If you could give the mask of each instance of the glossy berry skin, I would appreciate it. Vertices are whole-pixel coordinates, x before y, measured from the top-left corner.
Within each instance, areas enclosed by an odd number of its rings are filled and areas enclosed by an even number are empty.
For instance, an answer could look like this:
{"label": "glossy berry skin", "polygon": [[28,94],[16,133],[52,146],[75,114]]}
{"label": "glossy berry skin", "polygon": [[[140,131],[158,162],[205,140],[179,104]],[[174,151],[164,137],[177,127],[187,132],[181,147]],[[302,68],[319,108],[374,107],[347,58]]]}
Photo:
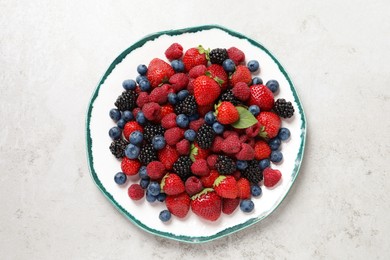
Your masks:
{"label": "glossy berry skin", "polygon": [[175,105],[179,100],[176,94],[174,93],[169,93],[168,96],[168,102],[173,105]]}
{"label": "glossy berry skin", "polygon": [[150,87],[150,82],[148,80],[144,80],[144,79],[140,81],[139,84],[140,89],[145,92],[150,90],[151,86]]}
{"label": "glossy berry skin", "polygon": [[185,69],[184,63],[180,60],[173,60],[171,63],[171,65],[175,72],[183,72]]}
{"label": "glossy berry skin", "polygon": [[114,126],[116,127],[112,127],[109,131],[109,135],[111,139],[116,140],[120,138],[122,131],[118,126]]}
{"label": "glossy berry skin", "polygon": [[250,107],[249,105],[248,111],[250,112],[255,116],[257,116],[260,112],[260,108],[256,105],[251,105]]}
{"label": "glossy berry skin", "polygon": [[184,134],[184,138],[191,142],[193,142],[194,141],[196,136],[196,132],[194,130],[190,129],[189,129],[185,131]]}
{"label": "glossy berry skin", "polygon": [[138,157],[140,150],[141,149],[137,146],[133,144],[129,144],[126,148],[125,151],[125,155],[130,159],[136,159]]}
{"label": "glossy berry skin", "polygon": [[249,199],[245,199],[240,202],[240,209],[244,212],[248,213],[253,211],[254,207],[254,205],[253,201]]}
{"label": "glossy berry skin", "polygon": [[252,84],[254,85],[258,85],[263,84],[263,80],[259,77],[254,77],[252,80]]}
{"label": "glossy berry skin", "polygon": [[133,119],[134,118],[132,113],[130,113],[132,112],[127,110],[123,112],[122,115],[122,119],[126,122],[127,122]]}
{"label": "glossy berry skin", "polygon": [[257,197],[261,195],[262,194],[262,190],[260,186],[256,185],[252,185],[251,188],[251,192],[252,196]]}
{"label": "glossy berry skin", "polygon": [[235,63],[230,59],[225,59],[227,60],[223,61],[222,66],[225,71],[229,73],[232,72],[234,72],[236,68]]}
{"label": "glossy berry skin", "polygon": [[160,202],[164,202],[166,198],[167,195],[165,193],[161,193],[161,191],[156,197],[156,199]]}
{"label": "glossy berry skin", "polygon": [[211,111],[209,112],[207,112],[204,118],[206,123],[209,125],[213,125],[216,120],[216,118],[213,112]]}
{"label": "glossy berry skin", "polygon": [[147,71],[147,66],[143,64],[141,64],[137,66],[137,72],[141,75],[143,76],[146,75]]}
{"label": "glossy berry skin", "polygon": [[187,90],[182,90],[177,93],[177,97],[179,101],[183,101],[189,94],[189,91]]}
{"label": "glossy berry skin", "polygon": [[162,210],[159,215],[159,219],[163,222],[166,222],[170,220],[171,218],[171,213],[167,210]]}
{"label": "glossy berry skin", "polygon": [[135,90],[136,88],[136,82],[134,80],[130,79],[126,80],[124,80],[122,84],[122,87],[126,90]]}
{"label": "glossy berry skin", "polygon": [[268,159],[262,159],[261,161],[260,159],[259,166],[261,170],[262,170],[270,166],[270,160]]}
{"label": "glossy berry skin", "polygon": [[117,172],[119,173],[115,174],[114,179],[115,183],[119,185],[122,185],[126,183],[127,177],[123,172]]}
{"label": "glossy berry skin", "polygon": [[239,113],[238,111],[231,102],[226,101],[222,101],[218,106],[216,110],[216,118],[219,123],[227,125],[227,124],[231,124],[235,122],[239,119]]}
{"label": "glossy berry skin", "polygon": [[275,163],[277,163],[281,162],[283,158],[283,154],[279,151],[272,151],[271,153],[270,160]]}
{"label": "glossy berry skin", "polygon": [[136,78],[136,82],[139,84],[142,80],[148,80],[148,78],[147,77],[142,75],[138,75]]}
{"label": "glossy berry skin", "polygon": [[115,108],[114,108],[110,110],[109,113],[110,118],[116,122],[121,119],[121,114],[119,110]]}
{"label": "glossy berry skin", "polygon": [[272,92],[274,93],[278,91],[279,87],[279,84],[277,80],[271,80],[267,81],[266,85],[271,91]]}
{"label": "glossy berry skin", "polygon": [[195,113],[197,114],[194,114],[190,116],[189,115],[189,119],[190,123],[192,121],[194,121],[199,119],[199,114]]}
{"label": "glossy berry skin", "polygon": [[141,111],[137,113],[136,118],[137,123],[141,124],[139,125],[144,125],[146,123],[146,119],[143,112]]}
{"label": "glossy berry skin", "polygon": [[150,181],[149,179],[141,179],[139,185],[140,183],[140,185],[143,189],[147,189],[148,185],[149,185]]}
{"label": "glossy berry skin", "polygon": [[151,181],[148,186],[147,191],[148,191],[150,195],[154,196],[158,196],[161,190],[160,189],[160,184],[158,182],[152,181]]}
{"label": "glossy berry skin", "polygon": [[278,150],[281,144],[281,140],[277,137],[270,139],[268,143],[271,149],[271,150],[275,151]]}
{"label": "glossy berry skin", "polygon": [[156,150],[160,150],[164,148],[166,144],[165,138],[164,137],[160,135],[157,135],[153,137],[152,142],[153,148]]}
{"label": "glossy berry skin", "polygon": [[156,201],[157,200],[157,196],[153,195],[149,192],[149,188],[150,184],[147,188],[146,192],[146,196],[145,197],[148,202],[152,203]]}
{"label": "glossy berry skin", "polygon": [[248,165],[247,161],[241,160],[237,160],[236,165],[237,163],[237,168],[238,170],[242,170],[246,169]]}
{"label": "glossy berry skin", "polygon": [[146,166],[141,166],[138,172],[138,174],[141,179],[145,179],[149,180],[151,178],[147,175]]}
{"label": "glossy berry skin", "polygon": [[131,144],[138,145],[142,143],[143,139],[143,134],[139,131],[135,130],[137,131],[135,131],[130,134],[129,141]]}
{"label": "glossy berry skin", "polygon": [[123,129],[126,123],[126,121],[122,119],[119,119],[117,122],[117,126],[122,129]]}
{"label": "glossy berry skin", "polygon": [[290,133],[289,129],[285,128],[281,127],[283,128],[280,128],[278,135],[278,137],[279,137],[281,141],[285,141],[286,140],[290,137],[291,133]]}
{"label": "glossy berry skin", "polygon": [[220,124],[222,123],[216,122],[212,125],[212,127],[213,129],[216,134],[222,134],[224,130],[224,125]]}
{"label": "glossy berry skin", "polygon": [[176,122],[179,127],[182,128],[187,128],[189,124],[189,120],[187,116],[184,114],[179,114],[176,118]]}

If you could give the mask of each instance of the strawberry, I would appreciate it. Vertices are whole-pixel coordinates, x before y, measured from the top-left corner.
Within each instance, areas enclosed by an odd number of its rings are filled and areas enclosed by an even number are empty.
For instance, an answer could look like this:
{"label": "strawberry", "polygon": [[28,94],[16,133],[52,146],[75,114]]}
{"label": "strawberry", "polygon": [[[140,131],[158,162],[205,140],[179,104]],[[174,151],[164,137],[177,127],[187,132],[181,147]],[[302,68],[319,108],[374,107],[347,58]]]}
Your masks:
{"label": "strawberry", "polygon": [[170,212],[172,214],[180,218],[184,218],[187,215],[190,208],[191,203],[191,199],[187,193],[185,192],[175,195],[169,195],[167,196],[165,201],[167,208]]}
{"label": "strawberry", "polygon": [[154,88],[165,83],[167,83],[170,77],[175,74],[175,73],[171,65],[164,61],[158,58],[154,58],[149,64],[146,76],[150,83],[152,88]]}
{"label": "strawberry", "polygon": [[163,178],[160,184],[161,190],[168,195],[177,195],[185,191],[185,187],[183,181],[177,174],[173,173],[167,173]]}
{"label": "strawberry", "polygon": [[268,167],[263,170],[264,186],[269,187],[267,188],[273,187],[278,183],[282,176],[280,171],[275,169],[272,169]]}
{"label": "strawberry", "polygon": [[208,169],[207,161],[204,159],[198,159],[193,162],[191,166],[191,170],[194,175],[201,176],[205,176],[209,175],[210,171],[209,167]]}
{"label": "strawberry", "polygon": [[191,48],[186,51],[182,59],[183,63],[184,63],[185,69],[187,72],[191,70],[194,67],[198,65],[205,65],[206,67],[208,60],[208,53],[209,51],[204,49],[200,44],[197,48]]}
{"label": "strawberry", "polygon": [[213,64],[208,67],[207,68],[207,73],[219,83],[222,91],[226,90],[228,85],[228,76],[227,74],[221,65],[215,64]]}
{"label": "strawberry", "polygon": [[191,208],[194,213],[200,217],[206,220],[213,221],[215,221],[220,217],[222,209],[222,200],[213,189],[209,188],[205,188],[207,189],[204,189],[199,193],[191,197]]}
{"label": "strawberry", "polygon": [[239,198],[231,199],[227,198],[223,198],[222,201],[222,212],[225,214],[229,215],[233,213],[238,206],[240,202],[240,200]]}
{"label": "strawberry", "polygon": [[166,104],[162,106],[161,105],[160,113],[160,117],[162,118],[169,114],[174,112],[174,109],[172,105],[170,104]]}
{"label": "strawberry", "polygon": [[249,105],[255,105],[259,106],[260,110],[263,111],[268,111],[272,109],[274,105],[274,97],[272,92],[264,85],[260,84],[258,85],[253,85],[250,87],[251,91],[251,95],[249,99]]}
{"label": "strawberry", "polygon": [[233,86],[234,86],[239,82],[243,82],[247,84],[248,86],[251,84],[252,80],[251,72],[249,70],[245,65],[238,65],[236,68],[235,72],[231,75],[230,81],[230,85]]}
{"label": "strawberry", "polygon": [[194,94],[196,103],[201,106],[209,105],[213,103],[219,96],[221,92],[220,86],[218,84],[215,80],[207,76],[203,75],[196,78],[193,83],[194,87]]}
{"label": "strawberry", "polygon": [[221,101],[216,108],[215,114],[216,114],[217,121],[222,124],[231,124],[235,122],[239,119],[239,113],[235,106],[230,102],[226,101]]}
{"label": "strawberry", "polygon": [[281,126],[281,121],[280,117],[276,114],[272,112],[268,112],[266,111],[264,112],[260,112],[260,113],[256,118],[261,126],[261,129],[259,135],[264,138],[273,138],[277,136],[280,128]]}
{"label": "strawberry", "polygon": [[249,180],[245,178],[239,178],[241,179],[237,180],[238,198],[243,199],[249,199],[251,196],[251,188]]}
{"label": "strawberry", "polygon": [[179,157],[179,154],[176,150],[174,146],[166,145],[163,149],[159,150],[157,154],[158,154],[158,160],[162,162],[164,166],[167,170],[171,170],[173,166],[173,164],[177,161]]}
{"label": "strawberry", "polygon": [[130,121],[126,123],[123,130],[123,135],[127,141],[128,139],[129,141],[129,137],[132,132],[137,131],[141,131],[139,132],[143,133],[143,127],[140,125],[135,121]]}
{"label": "strawberry", "polygon": [[210,150],[202,149],[197,143],[193,143],[191,146],[191,150],[190,155],[191,160],[194,161],[202,159],[207,159],[208,156],[210,152],[208,151]]}
{"label": "strawberry", "polygon": [[233,60],[236,66],[245,61],[245,56],[244,52],[239,49],[235,47],[232,47],[227,50],[229,59]]}
{"label": "strawberry", "polygon": [[237,182],[233,176],[229,175],[225,176],[226,175],[220,175],[214,182],[213,187],[216,192],[220,197],[225,198],[236,198],[238,194]]}
{"label": "strawberry", "polygon": [[121,171],[127,175],[132,176],[137,174],[141,166],[141,164],[139,160],[137,159],[130,159],[126,157],[124,157],[121,162]]}
{"label": "strawberry", "polygon": [[215,181],[219,176],[219,175],[218,171],[214,170],[211,170],[209,175],[205,176],[202,176],[201,179],[202,185],[207,188],[212,188]]}
{"label": "strawberry", "polygon": [[172,60],[179,59],[182,57],[183,53],[183,47],[178,43],[173,43],[173,44],[169,46],[165,52],[165,55],[168,60]]}
{"label": "strawberry", "polygon": [[254,156],[256,160],[260,160],[264,159],[269,158],[271,153],[271,149],[268,144],[268,143],[262,140],[260,140],[256,142],[254,148],[255,154]]}

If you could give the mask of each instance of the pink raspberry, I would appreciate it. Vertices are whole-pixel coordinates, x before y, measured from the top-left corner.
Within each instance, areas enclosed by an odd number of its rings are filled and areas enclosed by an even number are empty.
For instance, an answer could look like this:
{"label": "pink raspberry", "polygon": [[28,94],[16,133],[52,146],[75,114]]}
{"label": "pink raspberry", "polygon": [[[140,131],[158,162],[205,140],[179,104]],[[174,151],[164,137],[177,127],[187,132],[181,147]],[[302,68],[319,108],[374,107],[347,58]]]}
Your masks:
{"label": "pink raspberry", "polygon": [[239,152],[241,148],[241,143],[238,137],[238,135],[230,135],[222,142],[221,149],[225,154],[235,154]]}
{"label": "pink raspberry", "polygon": [[170,93],[174,93],[174,91],[171,85],[169,84],[164,84],[160,87],[167,93],[167,95]]}
{"label": "pink raspberry", "polygon": [[164,176],[165,172],[165,167],[162,162],[158,161],[153,161],[149,163],[146,168],[147,174],[152,180],[159,180]]}
{"label": "pink raspberry", "polygon": [[177,126],[176,121],[176,114],[174,113],[170,113],[162,118],[161,123],[162,127],[166,129],[169,129]]}
{"label": "pink raspberry", "polygon": [[161,105],[165,104],[167,102],[168,92],[168,91],[161,87],[155,87],[151,92],[149,96],[151,102],[155,102]]}
{"label": "pink raspberry", "polygon": [[184,130],[178,127],[174,127],[165,131],[164,136],[167,144],[172,146],[177,144],[178,142],[184,138]]}
{"label": "pink raspberry", "polygon": [[176,148],[177,152],[181,155],[188,155],[190,152],[190,148],[191,146],[189,141],[185,139],[183,139],[176,144]]}
{"label": "pink raspberry", "polygon": [[209,155],[207,158],[207,163],[210,169],[213,170],[215,169],[215,165],[217,161],[218,156],[215,154],[211,154],[213,155]]}
{"label": "pink raspberry", "polygon": [[195,195],[196,194],[203,190],[203,186],[201,181],[200,180],[200,179],[195,176],[191,176],[186,180],[185,185],[186,192],[187,192],[189,196]]}
{"label": "pink raspberry", "polygon": [[191,170],[193,173],[194,174],[198,176],[206,176],[210,173],[210,169],[208,168],[207,161],[204,159],[197,159],[199,160],[195,160],[195,162],[193,162],[191,166]]}
{"label": "pink raspberry", "polygon": [[253,159],[255,154],[254,150],[250,145],[246,143],[242,143],[241,145],[241,149],[240,150],[235,156],[237,159],[238,160],[251,160]]}
{"label": "pink raspberry", "polygon": [[241,63],[245,61],[245,55],[242,51],[235,47],[232,47],[227,50],[229,59],[234,60],[232,61],[236,64],[234,65],[239,65]]}
{"label": "pink raspberry", "polygon": [[147,92],[141,92],[138,96],[138,97],[136,101],[137,106],[141,108],[147,103],[151,101],[150,100],[149,96]]}
{"label": "pink raspberry", "polygon": [[200,118],[196,120],[190,122],[189,127],[191,129],[195,131],[196,133],[198,130],[205,122],[203,118]]}
{"label": "pink raspberry", "polygon": [[207,70],[207,67],[204,65],[198,65],[194,67],[189,71],[189,74],[188,72],[190,78],[193,79],[194,79],[202,75],[204,75]]}
{"label": "pink raspberry", "polygon": [[132,184],[128,189],[128,196],[133,200],[139,200],[143,198],[145,192],[139,184]]}
{"label": "pink raspberry", "polygon": [[250,137],[245,134],[241,135],[239,138],[241,143],[245,143],[250,145],[253,148],[255,144],[255,139]]}
{"label": "pink raspberry", "polygon": [[243,82],[237,82],[233,88],[232,91],[233,95],[238,99],[242,101],[245,101],[249,99],[251,95],[251,91],[247,84]]}
{"label": "pink raspberry", "polygon": [[145,106],[142,107],[142,111],[144,114],[145,118],[151,121],[158,119],[160,115],[161,109],[160,105],[154,102],[150,102],[143,105]]}
{"label": "pink raspberry", "polygon": [[215,153],[218,153],[222,151],[222,146],[224,139],[222,137],[218,136],[216,136],[211,147],[211,151]]}
{"label": "pink raspberry", "polygon": [[180,44],[176,43],[173,43],[173,44],[169,46],[167,50],[165,51],[165,55],[167,59],[171,61],[172,60],[180,59],[182,57],[183,53],[183,48]]}
{"label": "pink raspberry", "polygon": [[172,86],[172,87],[176,93],[183,89],[187,87],[189,80],[188,76],[184,73],[177,73],[170,77],[169,82]]}

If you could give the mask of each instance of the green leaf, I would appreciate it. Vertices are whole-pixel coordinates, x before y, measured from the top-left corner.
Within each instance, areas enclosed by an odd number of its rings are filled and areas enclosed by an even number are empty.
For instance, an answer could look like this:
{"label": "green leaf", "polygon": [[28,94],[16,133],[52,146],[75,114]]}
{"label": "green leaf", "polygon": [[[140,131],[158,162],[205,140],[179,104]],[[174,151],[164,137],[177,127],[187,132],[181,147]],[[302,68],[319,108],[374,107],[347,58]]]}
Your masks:
{"label": "green leaf", "polygon": [[195,157],[198,153],[198,148],[192,143],[191,145],[190,158],[193,163],[195,161]]}
{"label": "green leaf", "polygon": [[256,118],[254,117],[252,113],[250,113],[247,109],[243,107],[237,106],[236,109],[238,110],[239,114],[239,121],[238,119],[235,123],[231,124],[234,128],[240,129],[244,129],[249,127],[257,123],[258,122]]}

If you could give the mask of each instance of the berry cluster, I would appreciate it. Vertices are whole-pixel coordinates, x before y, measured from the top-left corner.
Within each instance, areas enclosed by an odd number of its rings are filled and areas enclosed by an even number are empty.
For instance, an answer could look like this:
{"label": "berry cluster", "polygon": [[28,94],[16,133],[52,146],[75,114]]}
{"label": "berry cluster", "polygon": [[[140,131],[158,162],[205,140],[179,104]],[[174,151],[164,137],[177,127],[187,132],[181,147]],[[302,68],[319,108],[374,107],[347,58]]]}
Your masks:
{"label": "berry cluster", "polygon": [[159,218],[166,223],[173,215],[180,218],[186,217],[190,209],[201,218],[212,221],[217,220],[221,214],[232,214],[238,207],[244,212],[251,212],[254,208],[253,197],[261,196],[262,190],[261,186],[273,187],[281,180],[281,171],[271,168],[271,164],[282,163],[281,143],[290,137],[290,131],[286,128],[281,127],[281,119],[293,117],[294,109],[292,104],[284,99],[275,100],[274,96],[279,90],[279,82],[272,79],[263,84],[261,77],[252,77],[253,73],[260,73],[259,61],[251,60],[245,64],[245,53],[234,47],[209,50],[201,46],[184,51],[180,44],[174,43],[165,51],[166,60],[155,58],[147,66],[142,64],[137,67],[137,80],[129,79],[122,83],[124,90],[114,103],[115,107],[109,111],[109,116],[117,124],[108,131],[112,142],[109,148],[112,154],[121,161],[121,171],[114,176],[114,181],[119,185],[127,184],[128,176],[139,175],[139,181],[130,185],[128,189],[128,196],[135,201],[143,198],[152,203],[156,201],[164,202],[167,209],[160,212]]}

